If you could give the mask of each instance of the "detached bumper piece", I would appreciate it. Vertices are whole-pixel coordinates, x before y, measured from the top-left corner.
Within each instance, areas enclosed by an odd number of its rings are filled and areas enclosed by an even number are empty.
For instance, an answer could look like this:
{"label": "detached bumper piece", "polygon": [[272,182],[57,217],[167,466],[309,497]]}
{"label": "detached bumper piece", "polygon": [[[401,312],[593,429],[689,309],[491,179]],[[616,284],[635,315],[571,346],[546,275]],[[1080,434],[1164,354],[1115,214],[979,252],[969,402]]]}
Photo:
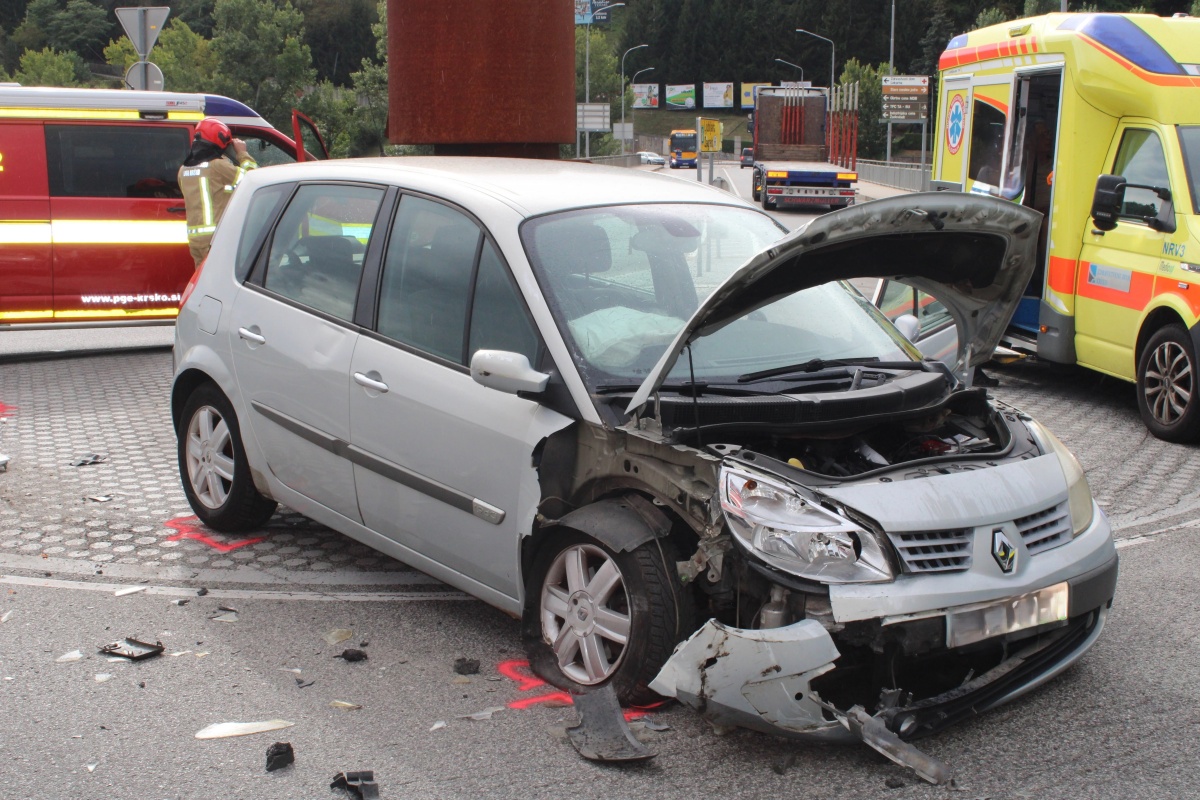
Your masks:
{"label": "detached bumper piece", "polygon": [[567,729],[568,738],[580,755],[589,760],[607,762],[625,762],[646,760],[655,757],[656,753],[636,739],[626,721],[613,687],[610,683],[595,691],[573,694],[574,705],[580,716],[580,724]]}

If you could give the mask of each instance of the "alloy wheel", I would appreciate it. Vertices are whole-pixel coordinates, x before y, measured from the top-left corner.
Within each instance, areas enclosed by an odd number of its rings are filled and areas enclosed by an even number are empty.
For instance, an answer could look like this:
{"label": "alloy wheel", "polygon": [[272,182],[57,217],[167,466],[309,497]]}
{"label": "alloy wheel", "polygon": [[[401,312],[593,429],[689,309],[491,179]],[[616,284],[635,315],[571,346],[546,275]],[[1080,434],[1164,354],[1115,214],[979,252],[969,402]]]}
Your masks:
{"label": "alloy wheel", "polygon": [[1144,378],[1144,393],[1147,406],[1156,421],[1163,425],[1171,425],[1177,423],[1186,411],[1194,390],[1195,383],[1192,365],[1186,351],[1177,342],[1167,341],[1159,345],[1152,353],[1146,367]]}
{"label": "alloy wheel", "polygon": [[189,421],[186,448],[186,463],[189,480],[196,497],[207,507],[213,509],[220,508],[227,500],[233,483],[235,463],[232,436],[226,421],[215,408],[206,405],[198,409]]}
{"label": "alloy wheel", "polygon": [[617,670],[625,653],[631,629],[631,618],[624,578],[615,560],[601,548],[587,544],[576,544],[563,549],[552,562],[543,583],[540,602],[542,633],[551,647],[560,669],[570,680],[583,685],[593,685],[603,682]]}

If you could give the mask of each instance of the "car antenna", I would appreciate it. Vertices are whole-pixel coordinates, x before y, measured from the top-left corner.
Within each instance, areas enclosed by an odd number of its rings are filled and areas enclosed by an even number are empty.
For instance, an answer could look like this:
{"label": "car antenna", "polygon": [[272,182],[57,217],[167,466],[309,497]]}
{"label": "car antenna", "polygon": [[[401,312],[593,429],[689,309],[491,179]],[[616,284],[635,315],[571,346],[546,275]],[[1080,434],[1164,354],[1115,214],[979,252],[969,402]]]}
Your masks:
{"label": "car antenna", "polygon": [[689,376],[694,416],[694,423],[697,441],[697,447],[703,448],[698,400],[698,396],[699,390],[696,384],[694,373],[694,367],[691,342],[686,347],[688,355],[689,372]]}

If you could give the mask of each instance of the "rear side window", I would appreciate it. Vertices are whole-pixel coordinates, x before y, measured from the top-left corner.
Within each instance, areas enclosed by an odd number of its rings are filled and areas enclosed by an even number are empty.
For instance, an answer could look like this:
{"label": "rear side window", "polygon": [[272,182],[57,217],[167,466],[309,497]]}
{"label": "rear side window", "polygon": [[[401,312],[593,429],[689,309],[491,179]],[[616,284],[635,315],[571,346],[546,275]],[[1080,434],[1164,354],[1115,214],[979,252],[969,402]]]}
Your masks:
{"label": "rear side window", "polygon": [[366,247],[384,192],[383,188],[322,184],[302,185],[296,192],[275,229],[269,253],[264,287],[282,296],[326,314],[348,321],[352,319]]}
{"label": "rear side window", "polygon": [[50,196],[60,197],[178,198],[182,196],[177,181],[177,172],[189,150],[190,128],[160,125],[65,125],[47,124],[45,128]]}
{"label": "rear side window", "polygon": [[281,201],[292,189],[295,184],[282,184],[260,188],[253,196],[247,212],[238,247],[236,259],[235,275],[239,281],[244,281],[248,275],[255,259],[261,249],[266,237],[267,227],[274,217],[274,212]]}

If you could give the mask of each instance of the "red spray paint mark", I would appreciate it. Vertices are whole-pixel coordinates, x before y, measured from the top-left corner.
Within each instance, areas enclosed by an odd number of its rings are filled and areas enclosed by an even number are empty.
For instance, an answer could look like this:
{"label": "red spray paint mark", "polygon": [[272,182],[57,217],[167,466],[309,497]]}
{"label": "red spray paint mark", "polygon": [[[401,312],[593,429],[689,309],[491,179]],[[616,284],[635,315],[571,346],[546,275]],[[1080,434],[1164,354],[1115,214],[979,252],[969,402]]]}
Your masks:
{"label": "red spray paint mark", "polygon": [[[518,692],[528,692],[542,688],[550,689],[548,692],[521,698],[507,704],[508,709],[523,710],[540,704],[551,704],[555,706],[573,706],[573,698],[569,693],[557,690],[547,684],[545,680],[532,674],[528,660],[508,660],[497,665],[497,672],[516,683]],[[648,710],[636,708],[624,709],[624,716],[627,722],[647,716]]]}
{"label": "red spray paint mark", "polygon": [[17,410],[17,407],[13,406],[9,406],[2,402],[0,402],[0,417],[14,414]]}
{"label": "red spray paint mark", "polygon": [[216,550],[221,553],[225,553],[266,540],[265,536],[233,541],[222,541],[214,538],[201,530],[202,523],[194,516],[169,520],[164,524],[178,532],[166,539],[166,541],[179,541],[185,539],[198,541]]}

